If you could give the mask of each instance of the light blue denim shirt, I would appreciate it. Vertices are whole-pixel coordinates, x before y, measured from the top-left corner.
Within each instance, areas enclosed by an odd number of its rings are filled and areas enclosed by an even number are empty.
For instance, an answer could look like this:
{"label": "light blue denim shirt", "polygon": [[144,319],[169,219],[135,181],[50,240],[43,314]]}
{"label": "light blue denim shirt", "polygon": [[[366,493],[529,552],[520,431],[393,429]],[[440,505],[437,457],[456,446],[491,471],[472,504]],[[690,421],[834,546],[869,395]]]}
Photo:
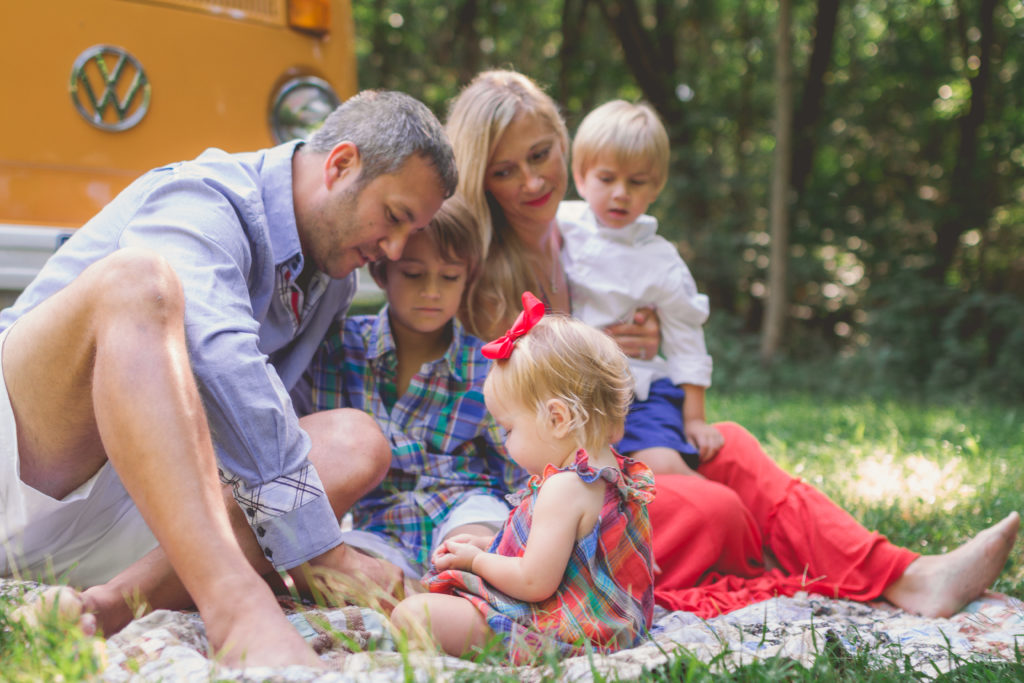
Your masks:
{"label": "light blue denim shirt", "polygon": [[356,289],[356,274],[337,281],[317,273],[304,296],[290,282],[301,272],[303,263],[293,206],[291,159],[299,143],[293,142],[256,152],[232,155],[212,148],[194,160],[158,168],[140,177],[59,248],[13,306],[0,313],[0,331],[70,282],[90,264],[124,246],[154,249],[174,267],[185,291],[187,344],[215,443],[222,479],[230,484],[267,557],[280,569],[293,567],[340,544],[340,529],[317,473],[308,460],[311,440],[301,427],[288,393],[302,378],[330,323],[346,313]]}

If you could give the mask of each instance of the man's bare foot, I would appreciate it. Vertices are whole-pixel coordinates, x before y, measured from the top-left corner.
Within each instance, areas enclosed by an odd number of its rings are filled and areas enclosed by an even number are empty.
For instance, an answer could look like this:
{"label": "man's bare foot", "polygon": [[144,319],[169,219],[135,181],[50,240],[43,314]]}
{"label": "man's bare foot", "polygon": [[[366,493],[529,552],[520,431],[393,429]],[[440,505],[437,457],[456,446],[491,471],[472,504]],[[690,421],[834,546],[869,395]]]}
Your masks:
{"label": "man's bare foot", "polygon": [[883,592],[883,596],[895,605],[909,612],[928,617],[948,617],[956,613],[990,587],[1000,573],[1014,544],[1020,523],[1018,512],[1013,512],[1004,519],[979,533],[973,538],[952,551],[940,555],[922,556],[910,564],[902,576],[894,582]]}
{"label": "man's bare foot", "polygon": [[87,635],[94,635],[97,630],[96,617],[88,610],[83,594],[69,587],[51,587],[43,591],[38,597],[14,610],[11,615],[13,621],[21,622],[30,628],[37,628],[52,618],[64,623],[75,623]]}
{"label": "man's bare foot", "polygon": [[324,664],[287,618],[267,585],[260,581],[248,588],[232,586],[222,594],[218,603],[200,611],[206,630],[211,652],[210,656],[224,666],[234,668],[265,666],[277,668],[294,665],[323,669]]}

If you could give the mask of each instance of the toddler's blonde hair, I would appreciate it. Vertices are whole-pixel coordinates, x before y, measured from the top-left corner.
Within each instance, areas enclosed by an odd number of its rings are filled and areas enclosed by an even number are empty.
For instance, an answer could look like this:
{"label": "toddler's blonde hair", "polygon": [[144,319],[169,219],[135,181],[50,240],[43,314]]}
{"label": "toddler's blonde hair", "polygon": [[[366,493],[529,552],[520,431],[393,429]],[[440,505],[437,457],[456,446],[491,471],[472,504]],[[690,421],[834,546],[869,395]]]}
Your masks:
{"label": "toddler's blonde hair", "polygon": [[656,112],[646,103],[632,103],[622,100],[613,100],[594,109],[582,121],[573,140],[572,149],[572,168],[574,176],[581,178],[604,156],[609,155],[618,163],[625,166],[640,163],[648,163],[659,192],[664,188],[668,175],[670,147],[668,134]]}
{"label": "toddler's blonde hair", "polygon": [[547,418],[546,405],[549,399],[559,398],[568,406],[570,414],[570,429],[582,447],[589,449],[602,448],[621,439],[626,416],[633,398],[633,379],[626,357],[615,342],[606,334],[578,320],[560,314],[550,314],[544,316],[527,334],[517,340],[509,358],[496,361],[490,372],[495,391],[527,408],[536,410],[539,421]]}

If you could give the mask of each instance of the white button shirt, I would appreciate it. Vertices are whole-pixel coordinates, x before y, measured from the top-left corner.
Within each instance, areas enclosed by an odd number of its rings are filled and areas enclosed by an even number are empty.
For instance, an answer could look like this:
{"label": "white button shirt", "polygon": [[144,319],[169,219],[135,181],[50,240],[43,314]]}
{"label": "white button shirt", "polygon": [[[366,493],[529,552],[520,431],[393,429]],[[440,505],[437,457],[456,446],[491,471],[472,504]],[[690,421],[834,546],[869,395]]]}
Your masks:
{"label": "white button shirt", "polygon": [[702,326],[709,314],[708,296],[699,293],[692,275],[673,244],[657,234],[657,220],[650,215],[642,215],[631,225],[621,228],[610,228],[600,225],[584,201],[565,201],[560,204],[557,219],[563,239],[562,260],[571,288],[572,313],[576,317],[597,328],[631,320],[636,309],[647,307],[655,308],[660,322],[661,345],[659,355],[653,360],[629,359],[636,383],[637,400],[646,400],[651,382],[668,377],[675,385],[688,384],[707,387],[711,385],[712,359],[707,353]]}

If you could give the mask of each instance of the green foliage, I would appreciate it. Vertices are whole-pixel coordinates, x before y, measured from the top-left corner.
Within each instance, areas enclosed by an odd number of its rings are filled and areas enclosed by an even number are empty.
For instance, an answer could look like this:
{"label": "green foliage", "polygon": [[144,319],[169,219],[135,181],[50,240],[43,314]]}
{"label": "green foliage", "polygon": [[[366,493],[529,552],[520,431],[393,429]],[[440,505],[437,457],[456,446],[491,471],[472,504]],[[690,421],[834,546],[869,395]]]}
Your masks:
{"label": "green foliage", "polygon": [[[799,139],[812,164],[794,199],[791,231],[789,308],[784,356],[797,363],[830,356],[875,376],[898,374],[912,390],[936,392],[955,387],[1019,400],[1024,295],[1024,5],[1014,0],[995,0],[990,26],[983,11],[991,3],[938,0],[849,0],[840,4],[817,115],[806,106],[815,86],[807,77],[814,49],[819,3],[794,3],[793,51],[797,114],[809,116]],[[442,116],[451,97],[482,67],[516,67],[544,84],[562,105],[571,131],[590,108],[612,97],[654,100],[670,130],[673,142],[672,179],[651,211],[659,217],[665,235],[676,241],[717,315],[727,316],[729,330],[747,335],[760,332],[769,260],[768,195],[772,173],[774,84],[772,79],[777,3],[773,0],[581,0],[504,2],[413,0],[355,0],[362,86],[399,88],[420,96]],[[638,17],[631,43],[620,30],[632,12]],[[637,68],[636,55],[646,51],[654,67]],[[757,343],[742,342],[744,351],[756,351]]]}
{"label": "green foliage", "polygon": [[11,620],[11,613],[20,602],[20,595],[0,595],[0,676],[4,681],[31,683],[38,681],[78,681],[94,678],[102,671],[104,663],[102,641],[85,635],[77,628],[60,621],[56,614],[44,615],[40,629],[29,629],[21,622]]}
{"label": "green foliage", "polygon": [[872,349],[884,373],[931,393],[945,392],[985,394],[1011,401],[1024,395],[1024,300],[1005,293],[964,292],[917,278],[901,277],[875,291],[875,295],[891,294],[883,300],[881,296],[867,328],[873,337]]}

